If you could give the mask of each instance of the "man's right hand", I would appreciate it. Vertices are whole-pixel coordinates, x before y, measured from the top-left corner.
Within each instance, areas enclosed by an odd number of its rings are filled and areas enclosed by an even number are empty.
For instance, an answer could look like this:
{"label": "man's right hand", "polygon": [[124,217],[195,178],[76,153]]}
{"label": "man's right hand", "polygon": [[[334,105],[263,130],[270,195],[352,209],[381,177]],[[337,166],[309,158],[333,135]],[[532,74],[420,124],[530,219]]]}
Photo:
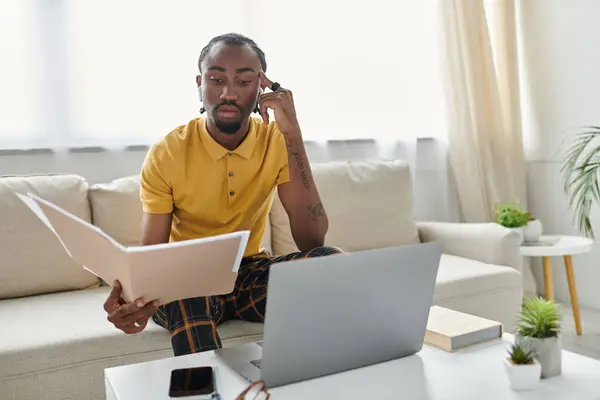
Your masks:
{"label": "man's right hand", "polygon": [[147,303],[142,299],[138,299],[134,302],[126,303],[121,297],[122,290],[119,282],[115,280],[111,293],[104,304],[104,308],[107,313],[107,319],[117,328],[128,334],[140,333],[146,327],[148,320],[158,310],[158,301],[156,300]]}

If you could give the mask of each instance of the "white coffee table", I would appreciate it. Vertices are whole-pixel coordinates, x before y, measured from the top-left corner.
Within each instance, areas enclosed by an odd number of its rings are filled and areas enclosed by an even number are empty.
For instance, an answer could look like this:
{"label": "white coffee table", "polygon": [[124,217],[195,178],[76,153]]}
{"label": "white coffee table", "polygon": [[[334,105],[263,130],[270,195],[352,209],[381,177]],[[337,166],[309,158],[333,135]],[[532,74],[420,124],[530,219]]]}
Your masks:
{"label": "white coffee table", "polygon": [[556,244],[544,246],[521,246],[520,253],[522,256],[535,257],[542,257],[546,299],[554,299],[554,288],[552,274],[552,269],[550,257],[555,256],[563,256],[567,278],[575,324],[576,332],[580,336],[582,333],[581,320],[575,279],[572,259],[572,255],[589,252],[592,248],[594,243],[593,240],[584,237],[574,236],[541,236],[540,242],[551,240],[558,240]]}
{"label": "white coffee table", "polygon": [[[600,361],[564,351],[562,358],[562,375],[540,381],[540,386],[533,392],[515,392],[510,389],[503,362],[508,344],[514,339],[508,333],[503,340],[498,340],[454,353],[450,353],[426,346],[417,355],[351,371],[278,388],[271,389],[272,399],[328,399],[378,399],[460,400],[471,399],[502,400],[512,399],[600,400]],[[232,400],[249,384],[221,362],[213,352],[203,353],[105,369],[105,380],[107,400],[166,400],[171,369],[208,365],[217,366],[221,396],[223,400]]]}

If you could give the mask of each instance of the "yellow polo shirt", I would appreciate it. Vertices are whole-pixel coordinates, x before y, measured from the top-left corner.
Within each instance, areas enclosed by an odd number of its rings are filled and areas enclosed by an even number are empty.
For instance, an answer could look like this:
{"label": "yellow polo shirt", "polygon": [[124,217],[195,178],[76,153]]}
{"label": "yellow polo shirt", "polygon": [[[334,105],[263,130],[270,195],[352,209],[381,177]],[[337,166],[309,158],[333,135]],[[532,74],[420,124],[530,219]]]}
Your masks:
{"label": "yellow polo shirt", "polygon": [[144,211],[148,213],[173,213],[170,241],[178,241],[212,236],[249,229],[250,234],[245,256],[254,255],[262,251],[261,242],[266,229],[267,218],[276,186],[289,181],[288,159],[284,136],[273,121],[268,125],[255,118],[251,118],[249,133],[237,149],[230,151],[219,144],[208,134],[204,117],[194,119],[170,132],[149,150],[142,167],[140,195]]}

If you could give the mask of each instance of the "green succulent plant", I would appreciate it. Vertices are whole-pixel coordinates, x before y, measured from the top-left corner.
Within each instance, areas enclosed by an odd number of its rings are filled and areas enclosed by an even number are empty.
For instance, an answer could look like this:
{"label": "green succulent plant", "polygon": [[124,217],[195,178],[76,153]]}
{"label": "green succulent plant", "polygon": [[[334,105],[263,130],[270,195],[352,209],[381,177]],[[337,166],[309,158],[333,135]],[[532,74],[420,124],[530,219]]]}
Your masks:
{"label": "green succulent plant", "polygon": [[559,305],[553,300],[548,300],[538,297],[525,299],[518,317],[518,332],[521,337],[542,338],[548,338],[557,337],[561,329],[561,311]]}
{"label": "green succulent plant", "polygon": [[519,206],[519,200],[514,200],[510,202],[498,203],[494,208],[494,222],[503,226],[506,227],[512,228],[525,226],[531,218],[529,214]]}
{"label": "green succulent plant", "polygon": [[512,344],[509,351],[510,360],[515,364],[520,365],[526,365],[531,364],[534,362],[533,358],[532,351],[522,344]]}

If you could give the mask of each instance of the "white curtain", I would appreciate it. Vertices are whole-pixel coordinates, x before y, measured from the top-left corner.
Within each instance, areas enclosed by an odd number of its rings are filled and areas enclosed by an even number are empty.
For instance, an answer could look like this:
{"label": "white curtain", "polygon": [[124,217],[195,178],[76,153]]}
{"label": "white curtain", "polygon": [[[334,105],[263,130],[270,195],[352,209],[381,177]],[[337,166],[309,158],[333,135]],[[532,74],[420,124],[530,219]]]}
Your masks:
{"label": "white curtain", "polygon": [[[517,198],[527,208],[526,176],[525,161],[521,129],[515,0],[442,0],[441,5],[445,63],[445,73],[446,103],[448,107],[448,135],[450,164],[455,178],[461,214],[464,222],[487,222],[492,220],[494,205]],[[529,295],[536,294],[536,285],[529,263],[524,259],[524,292]]]}
{"label": "white curtain", "polygon": [[0,50],[3,56],[0,65],[0,148],[89,146],[115,147],[150,143],[177,126],[197,116],[199,107],[195,82],[198,54],[211,37],[226,32],[238,32],[253,38],[267,54],[268,68],[267,75],[293,91],[298,113],[306,139],[319,141],[335,139],[372,139],[390,142],[419,137],[444,137],[446,129],[438,56],[440,52],[437,19],[438,0],[373,0],[366,2],[330,1],[229,0],[225,2],[194,0],[160,1],[156,0],[98,1],[62,0],[0,0]]}

